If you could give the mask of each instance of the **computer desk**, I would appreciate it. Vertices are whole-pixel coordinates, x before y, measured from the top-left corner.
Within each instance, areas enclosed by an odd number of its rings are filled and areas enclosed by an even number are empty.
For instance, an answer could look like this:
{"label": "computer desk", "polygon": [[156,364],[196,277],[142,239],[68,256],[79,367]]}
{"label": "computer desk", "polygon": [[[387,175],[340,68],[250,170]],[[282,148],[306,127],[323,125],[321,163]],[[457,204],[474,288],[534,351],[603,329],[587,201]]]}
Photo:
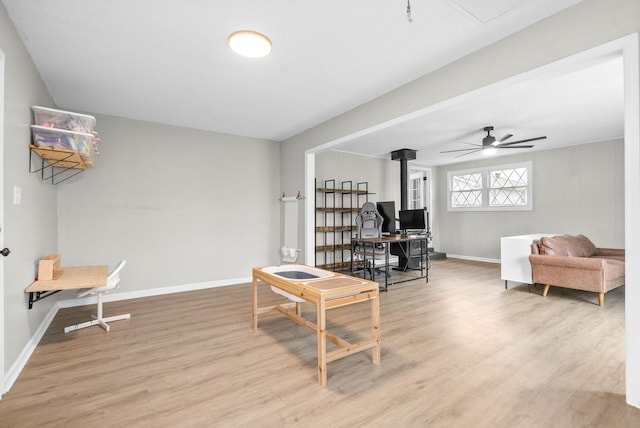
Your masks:
{"label": "computer desk", "polygon": [[24,290],[29,293],[29,299],[28,306],[31,310],[34,303],[58,292],[63,290],[100,287],[106,286],[108,268],[107,264],[97,266],[63,267],[55,271],[51,280],[37,280]]}
{"label": "computer desk", "polygon": [[[370,256],[372,269],[371,280],[375,282],[375,264],[376,256],[384,255],[385,265],[385,276],[384,291],[388,291],[388,285],[424,278],[428,284],[428,273],[429,269],[428,252],[428,242],[430,238],[429,234],[392,234],[376,238],[352,238],[351,243],[351,275],[355,273],[354,254],[362,254],[364,266],[363,273],[363,279],[366,274],[367,266],[367,261]],[[420,242],[420,276],[396,281],[390,283],[388,280],[388,275],[390,267],[389,257],[391,245],[395,243],[399,244],[406,243],[406,248],[400,245],[407,259],[411,258],[410,250],[411,242]],[[383,246],[383,252],[376,251],[376,247]],[[356,251],[357,245],[362,245],[363,250]],[[406,267],[399,266],[397,270],[407,270]],[[370,245],[370,250],[366,249]]]}

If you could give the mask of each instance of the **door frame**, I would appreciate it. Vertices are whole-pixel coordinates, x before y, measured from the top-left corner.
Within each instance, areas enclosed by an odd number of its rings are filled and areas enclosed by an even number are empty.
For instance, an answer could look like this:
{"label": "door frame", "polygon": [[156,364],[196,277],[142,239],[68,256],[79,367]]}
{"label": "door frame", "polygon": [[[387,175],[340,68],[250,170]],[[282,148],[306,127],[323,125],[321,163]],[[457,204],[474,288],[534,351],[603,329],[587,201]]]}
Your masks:
{"label": "door frame", "polygon": [[[5,70],[5,53],[0,49],[0,248],[4,248],[4,183],[3,179],[4,175],[4,120],[5,114],[4,107],[5,101],[4,92]],[[4,262],[4,257],[0,257],[0,400],[5,391],[5,309]]]}

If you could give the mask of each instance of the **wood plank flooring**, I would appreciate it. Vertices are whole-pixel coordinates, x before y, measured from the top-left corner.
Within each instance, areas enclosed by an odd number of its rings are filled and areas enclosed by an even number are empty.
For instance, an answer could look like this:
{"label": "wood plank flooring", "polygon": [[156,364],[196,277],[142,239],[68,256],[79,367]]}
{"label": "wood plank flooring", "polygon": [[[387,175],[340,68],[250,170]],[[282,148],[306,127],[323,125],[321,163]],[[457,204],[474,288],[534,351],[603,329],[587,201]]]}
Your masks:
{"label": "wood plank flooring", "polygon": [[[110,333],[96,326],[64,335],[64,326],[87,320],[95,307],[61,309],[13,388],[0,401],[0,427],[290,427],[640,427],[640,410],[625,404],[624,325],[624,286],[606,294],[605,307],[598,307],[596,294],[555,288],[543,299],[540,287],[529,293],[526,285],[510,283],[507,291],[500,279],[499,265],[451,259],[433,261],[428,285],[422,279],[394,286],[381,295],[382,365],[372,365],[369,351],[328,364],[328,386],[322,389],[316,381],[316,339],[313,333],[278,314],[261,319],[256,335],[251,330],[251,288],[249,284],[104,304],[106,316],[130,312],[133,318],[112,323]],[[329,311],[328,329],[352,342],[368,333],[370,305],[362,304]],[[263,285],[260,291],[261,303],[282,299]],[[304,316],[315,319],[312,307],[305,306]]]}

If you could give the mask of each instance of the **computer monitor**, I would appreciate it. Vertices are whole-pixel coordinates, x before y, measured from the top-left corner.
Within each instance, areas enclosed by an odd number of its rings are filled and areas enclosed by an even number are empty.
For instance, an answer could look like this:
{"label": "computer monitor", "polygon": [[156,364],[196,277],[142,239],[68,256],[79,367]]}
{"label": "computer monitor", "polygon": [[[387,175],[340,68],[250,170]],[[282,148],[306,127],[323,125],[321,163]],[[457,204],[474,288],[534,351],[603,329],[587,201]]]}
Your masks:
{"label": "computer monitor", "polygon": [[425,209],[414,209],[410,210],[399,210],[399,225],[401,230],[405,231],[415,231],[426,232],[428,228],[428,211]]}
{"label": "computer monitor", "polygon": [[377,202],[377,209],[379,213],[383,219],[382,229],[382,233],[388,234],[392,234],[396,232],[396,220],[395,201],[384,201],[382,202]]}

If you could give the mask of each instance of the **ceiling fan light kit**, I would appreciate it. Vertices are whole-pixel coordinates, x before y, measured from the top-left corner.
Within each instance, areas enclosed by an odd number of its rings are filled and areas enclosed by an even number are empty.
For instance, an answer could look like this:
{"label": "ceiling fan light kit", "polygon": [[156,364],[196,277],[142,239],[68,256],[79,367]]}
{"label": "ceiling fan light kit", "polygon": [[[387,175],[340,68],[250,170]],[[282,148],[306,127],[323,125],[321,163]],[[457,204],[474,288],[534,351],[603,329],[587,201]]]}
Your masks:
{"label": "ceiling fan light kit", "polygon": [[473,148],[469,148],[443,151],[439,153],[467,152],[456,155],[455,157],[459,157],[481,151],[483,155],[491,155],[496,153],[498,149],[504,149],[509,148],[516,149],[533,148],[535,145],[517,145],[522,143],[545,139],[548,137],[542,136],[505,143],[505,141],[513,137],[513,134],[507,134],[498,140],[490,132],[494,130],[494,126],[488,126],[483,128],[483,131],[488,134],[482,139],[482,145],[478,144],[462,143],[473,146]]}

